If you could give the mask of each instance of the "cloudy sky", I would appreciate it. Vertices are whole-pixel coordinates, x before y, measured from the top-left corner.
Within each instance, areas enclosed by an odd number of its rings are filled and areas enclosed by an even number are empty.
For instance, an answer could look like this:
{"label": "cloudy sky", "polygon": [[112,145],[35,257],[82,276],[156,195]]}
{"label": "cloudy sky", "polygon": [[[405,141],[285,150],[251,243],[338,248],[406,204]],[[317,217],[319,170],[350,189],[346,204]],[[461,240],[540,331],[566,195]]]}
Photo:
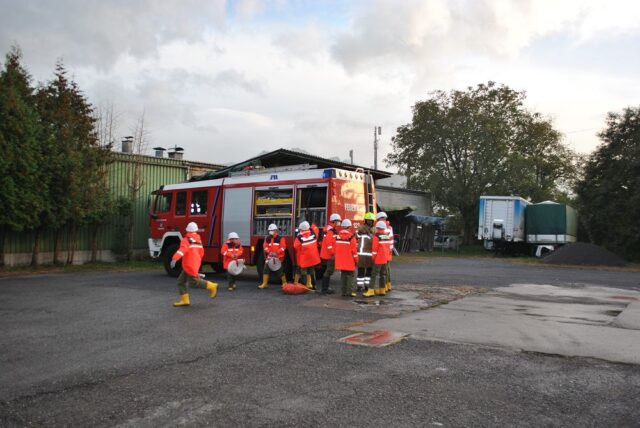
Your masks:
{"label": "cloudy sky", "polygon": [[398,126],[410,121],[412,105],[433,90],[463,89],[490,80],[527,92],[527,107],[551,117],[570,147],[580,152],[590,152],[599,144],[595,134],[602,129],[606,112],[640,105],[640,2],[636,0],[405,0],[183,0],[93,1],[71,0],[0,0],[0,47],[5,54],[15,43],[22,48],[25,64],[37,83],[51,78],[55,62],[60,58],[95,106],[113,105],[118,116],[118,135],[129,135],[136,119],[144,110],[151,146],[184,146],[187,159],[216,163],[238,162],[265,150],[296,147],[321,156],[347,158],[351,148],[357,164],[373,165],[373,126],[383,127],[380,160],[390,149],[390,140]]}

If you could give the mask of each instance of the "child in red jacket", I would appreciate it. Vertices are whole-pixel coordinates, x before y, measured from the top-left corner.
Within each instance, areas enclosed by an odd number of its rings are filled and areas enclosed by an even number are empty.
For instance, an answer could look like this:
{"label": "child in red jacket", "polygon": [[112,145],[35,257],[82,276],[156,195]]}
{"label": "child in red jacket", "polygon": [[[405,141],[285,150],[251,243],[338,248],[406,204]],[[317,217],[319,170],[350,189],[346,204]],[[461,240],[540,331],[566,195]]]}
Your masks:
{"label": "child in red jacket", "polygon": [[[393,238],[388,235],[388,229],[387,224],[383,221],[376,222],[376,229],[375,234],[372,240],[372,256],[374,265],[372,270],[371,281],[371,288],[362,296],[369,297],[376,295],[380,295],[384,296],[386,294],[387,274],[386,267],[390,259],[391,250],[393,243]],[[377,285],[375,280],[379,277],[379,282]]]}
{"label": "child in red jacket", "polygon": [[357,297],[354,291],[355,279],[355,273],[358,259],[356,238],[350,229],[353,223],[348,219],[344,219],[341,224],[341,229],[334,239],[335,269],[341,271],[342,297]]}
{"label": "child in red jacket", "polygon": [[241,259],[243,252],[243,248],[238,235],[235,231],[228,234],[228,240],[223,245],[221,249],[221,253],[223,256],[223,268],[227,271],[228,289],[230,291],[234,291],[236,287],[236,276],[232,274],[227,270],[230,263],[235,260],[236,262]]}
{"label": "child in red jacket", "polygon": [[300,274],[304,279],[306,275],[306,287],[313,290],[313,281],[312,276],[315,272],[315,267],[321,263],[317,243],[317,234],[312,230],[311,225],[306,221],[302,221],[299,226],[300,233],[297,236],[294,242],[294,248],[296,252],[296,258],[297,264],[300,269]]}
{"label": "child in red jacket", "polygon": [[174,303],[174,307],[189,306],[190,301],[186,286],[187,282],[191,287],[206,289],[210,291],[210,297],[215,299],[217,292],[217,284],[203,280],[199,277],[199,270],[204,252],[200,236],[197,232],[198,228],[197,223],[191,222],[186,227],[187,233],[181,242],[180,247],[173,256],[170,265],[172,269],[175,268],[177,261],[182,259],[182,271],[178,279],[178,284],[180,296],[180,300]]}

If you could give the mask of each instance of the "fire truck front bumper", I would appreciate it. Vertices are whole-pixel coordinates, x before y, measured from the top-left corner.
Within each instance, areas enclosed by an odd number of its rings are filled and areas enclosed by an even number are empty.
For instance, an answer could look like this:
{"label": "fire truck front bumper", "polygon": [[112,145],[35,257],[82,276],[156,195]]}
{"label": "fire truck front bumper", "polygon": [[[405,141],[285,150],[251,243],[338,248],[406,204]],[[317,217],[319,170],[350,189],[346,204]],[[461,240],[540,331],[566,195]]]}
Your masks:
{"label": "fire truck front bumper", "polygon": [[151,258],[156,258],[160,256],[161,251],[162,247],[162,239],[150,239],[152,238],[148,239],[148,244]]}

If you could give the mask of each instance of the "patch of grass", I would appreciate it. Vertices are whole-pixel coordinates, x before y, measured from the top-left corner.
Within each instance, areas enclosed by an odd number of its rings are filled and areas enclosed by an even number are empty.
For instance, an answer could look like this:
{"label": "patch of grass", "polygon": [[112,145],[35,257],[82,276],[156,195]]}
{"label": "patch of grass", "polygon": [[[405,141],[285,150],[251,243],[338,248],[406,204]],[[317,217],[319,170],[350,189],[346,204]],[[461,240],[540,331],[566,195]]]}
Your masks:
{"label": "patch of grass", "polygon": [[458,250],[448,249],[443,250],[439,248],[437,248],[430,252],[424,251],[408,253],[403,253],[399,256],[394,256],[394,261],[410,261],[416,259],[422,259],[436,257],[438,258],[443,257],[466,257],[490,258],[494,257],[494,252],[485,250],[482,246],[476,245],[470,245],[468,246],[461,246]]}
{"label": "patch of grass", "polygon": [[109,263],[105,262],[89,263],[78,265],[59,265],[47,264],[36,267],[26,266],[6,267],[0,271],[0,277],[28,275],[33,274],[60,273],[89,272],[111,271],[126,272],[149,271],[158,271],[163,270],[163,265],[159,261],[145,260],[140,261],[119,262]]}

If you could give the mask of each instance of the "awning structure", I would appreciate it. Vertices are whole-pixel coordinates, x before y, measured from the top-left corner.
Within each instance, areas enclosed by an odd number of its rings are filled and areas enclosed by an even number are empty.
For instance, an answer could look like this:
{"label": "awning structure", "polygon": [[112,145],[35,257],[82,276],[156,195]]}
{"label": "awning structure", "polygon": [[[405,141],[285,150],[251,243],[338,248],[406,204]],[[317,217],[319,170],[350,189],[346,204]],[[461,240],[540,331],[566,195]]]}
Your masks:
{"label": "awning structure", "polygon": [[414,211],[417,208],[414,206],[398,206],[382,205],[378,204],[378,211],[384,211],[388,216],[399,217],[403,217]]}
{"label": "awning structure", "polygon": [[303,164],[315,165],[319,168],[334,168],[354,171],[360,167],[371,174],[375,180],[390,177],[392,173],[385,171],[377,170],[357,165],[320,157],[306,153],[303,153],[281,148],[267,153],[262,154],[214,172],[208,173],[197,177],[193,177],[192,181],[206,180],[211,179],[226,177],[231,173],[256,168],[272,168]]}

